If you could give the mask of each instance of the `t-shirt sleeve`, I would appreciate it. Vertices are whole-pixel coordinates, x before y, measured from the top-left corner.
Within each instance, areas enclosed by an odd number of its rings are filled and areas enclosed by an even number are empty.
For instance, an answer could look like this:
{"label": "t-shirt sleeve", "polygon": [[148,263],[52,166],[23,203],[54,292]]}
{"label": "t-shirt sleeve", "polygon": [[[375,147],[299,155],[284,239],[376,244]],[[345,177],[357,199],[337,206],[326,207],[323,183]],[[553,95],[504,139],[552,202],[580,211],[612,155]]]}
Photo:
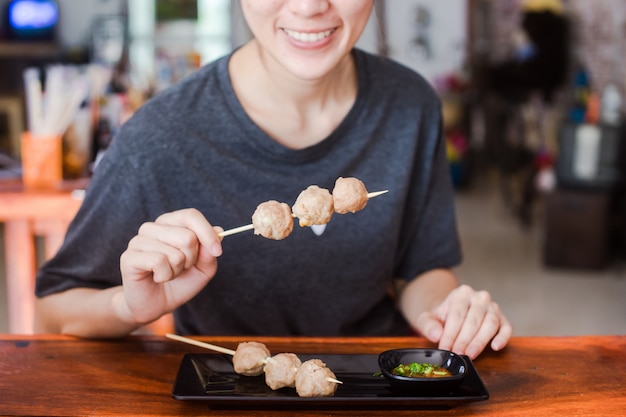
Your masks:
{"label": "t-shirt sleeve", "polygon": [[120,256],[127,246],[129,241],[136,233],[140,224],[145,221],[146,213],[143,195],[141,177],[125,156],[129,151],[122,138],[116,138],[113,142],[98,166],[89,186],[82,206],[68,229],[65,239],[58,253],[39,269],[36,280],[35,294],[39,297],[77,287],[98,288],[105,288],[121,284],[119,261]]}

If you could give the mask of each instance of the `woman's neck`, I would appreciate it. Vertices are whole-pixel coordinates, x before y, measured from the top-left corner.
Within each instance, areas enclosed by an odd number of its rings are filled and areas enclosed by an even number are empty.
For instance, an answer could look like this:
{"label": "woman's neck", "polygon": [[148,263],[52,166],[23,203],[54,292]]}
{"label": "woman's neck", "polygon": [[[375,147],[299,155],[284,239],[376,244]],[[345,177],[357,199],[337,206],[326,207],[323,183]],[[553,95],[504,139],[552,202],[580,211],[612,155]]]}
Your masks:
{"label": "woman's neck", "polygon": [[328,74],[321,79],[311,80],[298,79],[274,62],[264,58],[256,42],[252,41],[235,52],[231,60],[229,69],[235,92],[242,105],[253,121],[273,139],[289,148],[300,149],[319,143],[334,131],[348,113],[355,101],[358,88],[356,69],[352,58],[348,57]]}

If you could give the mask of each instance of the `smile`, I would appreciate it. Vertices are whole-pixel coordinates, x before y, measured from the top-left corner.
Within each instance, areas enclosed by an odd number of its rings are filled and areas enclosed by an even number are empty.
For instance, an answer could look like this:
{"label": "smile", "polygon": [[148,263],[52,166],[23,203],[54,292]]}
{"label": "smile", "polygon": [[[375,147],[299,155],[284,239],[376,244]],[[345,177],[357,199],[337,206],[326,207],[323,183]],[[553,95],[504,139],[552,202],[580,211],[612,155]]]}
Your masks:
{"label": "smile", "polygon": [[287,29],[283,29],[286,34],[291,38],[298,41],[303,42],[316,42],[321,40],[329,36],[333,33],[335,29],[333,29],[321,32],[311,33],[300,32],[294,31]]}

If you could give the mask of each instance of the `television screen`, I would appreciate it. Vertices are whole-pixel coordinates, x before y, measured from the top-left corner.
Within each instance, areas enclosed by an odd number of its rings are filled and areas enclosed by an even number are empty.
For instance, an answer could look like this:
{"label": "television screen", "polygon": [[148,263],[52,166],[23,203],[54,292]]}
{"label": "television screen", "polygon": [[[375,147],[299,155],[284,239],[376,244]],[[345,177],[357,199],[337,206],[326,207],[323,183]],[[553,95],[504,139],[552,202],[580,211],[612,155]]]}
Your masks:
{"label": "television screen", "polygon": [[59,9],[56,0],[13,0],[9,3],[7,13],[9,30],[10,34],[13,39],[26,39],[49,40],[54,38],[54,30],[58,22],[59,16]]}

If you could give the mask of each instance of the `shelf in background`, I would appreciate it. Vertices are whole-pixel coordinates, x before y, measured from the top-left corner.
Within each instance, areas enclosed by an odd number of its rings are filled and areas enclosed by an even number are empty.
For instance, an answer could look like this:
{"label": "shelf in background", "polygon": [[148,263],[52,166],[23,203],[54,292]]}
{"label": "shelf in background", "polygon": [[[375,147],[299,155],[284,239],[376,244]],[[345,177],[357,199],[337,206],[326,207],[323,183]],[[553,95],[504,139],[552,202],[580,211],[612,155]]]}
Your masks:
{"label": "shelf in background", "polygon": [[7,41],[0,41],[0,58],[52,58],[60,56],[61,50],[59,44],[52,42],[28,42],[24,41],[20,42],[14,41],[11,42]]}

